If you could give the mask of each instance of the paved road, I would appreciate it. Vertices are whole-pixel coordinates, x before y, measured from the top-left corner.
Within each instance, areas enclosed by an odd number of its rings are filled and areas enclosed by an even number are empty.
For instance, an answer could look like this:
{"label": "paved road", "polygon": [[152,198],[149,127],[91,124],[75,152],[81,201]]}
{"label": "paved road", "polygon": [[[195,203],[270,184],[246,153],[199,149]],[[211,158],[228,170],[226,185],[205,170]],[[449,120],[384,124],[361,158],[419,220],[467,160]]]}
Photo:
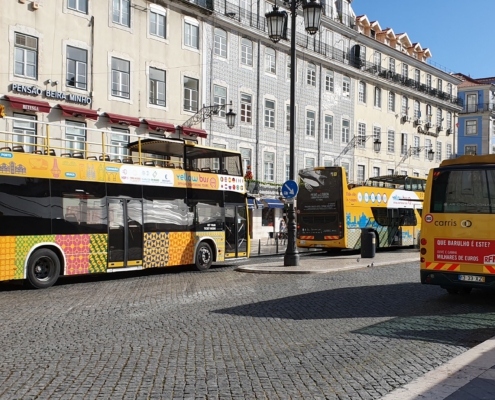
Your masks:
{"label": "paved road", "polygon": [[136,273],[124,278],[115,274],[101,278],[69,279],[47,290],[29,291],[15,285],[0,284],[1,351],[0,356],[0,399],[120,399],[376,399],[460,354],[469,348],[495,335],[495,304],[493,295],[477,291],[468,296],[451,296],[439,288],[419,285],[417,262],[404,265],[379,267],[312,275],[247,274],[234,271],[234,266],[217,267],[205,273],[186,271]]}

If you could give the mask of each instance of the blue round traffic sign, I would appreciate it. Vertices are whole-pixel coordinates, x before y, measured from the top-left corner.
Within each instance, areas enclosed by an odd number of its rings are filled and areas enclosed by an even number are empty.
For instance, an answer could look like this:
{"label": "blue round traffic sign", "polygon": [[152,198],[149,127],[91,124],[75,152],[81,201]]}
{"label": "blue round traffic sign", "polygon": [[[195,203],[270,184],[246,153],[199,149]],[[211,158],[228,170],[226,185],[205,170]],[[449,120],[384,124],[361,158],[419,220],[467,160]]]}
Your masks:
{"label": "blue round traffic sign", "polygon": [[293,180],[287,180],[282,186],[282,196],[287,199],[291,199],[296,197],[298,193],[298,187],[299,189],[297,182]]}

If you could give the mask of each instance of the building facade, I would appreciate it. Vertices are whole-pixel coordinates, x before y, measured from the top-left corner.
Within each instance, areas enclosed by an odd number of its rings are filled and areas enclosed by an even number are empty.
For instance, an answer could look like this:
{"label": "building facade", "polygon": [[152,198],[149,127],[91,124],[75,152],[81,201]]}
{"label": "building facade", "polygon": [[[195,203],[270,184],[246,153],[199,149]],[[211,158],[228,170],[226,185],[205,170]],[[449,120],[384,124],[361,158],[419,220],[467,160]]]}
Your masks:
{"label": "building facade", "polygon": [[[81,147],[92,147],[99,129],[112,130],[115,157],[125,154],[127,143],[135,136],[159,135],[193,138],[205,144],[242,151],[245,171],[249,165],[254,178],[249,188],[257,197],[278,200],[280,185],[289,178],[289,156],[290,42],[287,38],[274,45],[267,36],[265,13],[272,10],[273,2],[265,0],[58,0],[37,2],[22,1],[5,3],[1,17],[2,49],[0,83],[0,104],[5,106],[7,115],[28,120],[23,122],[3,122],[2,130],[32,129],[31,136],[36,138],[36,128],[31,128],[31,120],[59,123],[58,131],[50,133]],[[457,94],[459,79],[427,63],[431,55],[429,49],[411,41],[406,33],[397,34],[390,28],[382,29],[379,23],[354,14],[351,0],[325,0],[321,28],[315,36],[307,36],[301,14],[295,27],[297,56],[295,157],[296,171],[306,167],[340,165],[346,168],[350,182],[361,182],[371,176],[395,173],[423,176],[443,159],[455,154],[453,141],[457,115],[462,109]],[[254,208],[256,237],[276,229],[283,210],[283,203],[266,201],[264,208]],[[225,114],[231,107],[237,114],[237,124],[232,130],[225,125]],[[225,105],[215,116],[201,113],[211,105]],[[433,161],[428,160],[429,152],[434,152]],[[289,22],[286,37],[292,28]],[[377,152],[376,141],[382,144]]]}
{"label": "building facade", "polygon": [[463,74],[454,74],[463,82],[458,86],[459,96],[463,101],[464,107],[459,114],[458,124],[459,124],[457,137],[458,147],[458,155],[474,155],[495,154],[495,77],[475,79],[469,77]]}

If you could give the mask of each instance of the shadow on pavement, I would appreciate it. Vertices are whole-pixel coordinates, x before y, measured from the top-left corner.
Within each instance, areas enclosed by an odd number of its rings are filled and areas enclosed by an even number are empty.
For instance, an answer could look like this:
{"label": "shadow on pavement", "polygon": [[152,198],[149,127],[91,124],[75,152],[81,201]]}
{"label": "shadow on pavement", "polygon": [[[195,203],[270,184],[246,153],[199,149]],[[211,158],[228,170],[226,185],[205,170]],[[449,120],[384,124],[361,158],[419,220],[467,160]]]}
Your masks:
{"label": "shadow on pavement", "polygon": [[214,311],[220,314],[262,318],[278,318],[292,320],[305,320],[326,319],[335,320],[363,318],[382,318],[385,320],[352,332],[359,334],[396,338],[424,340],[471,347],[495,335],[495,294],[474,289],[471,295],[449,295],[438,287],[426,287],[418,283],[403,283],[399,284],[355,287],[322,291],[243,305]]}

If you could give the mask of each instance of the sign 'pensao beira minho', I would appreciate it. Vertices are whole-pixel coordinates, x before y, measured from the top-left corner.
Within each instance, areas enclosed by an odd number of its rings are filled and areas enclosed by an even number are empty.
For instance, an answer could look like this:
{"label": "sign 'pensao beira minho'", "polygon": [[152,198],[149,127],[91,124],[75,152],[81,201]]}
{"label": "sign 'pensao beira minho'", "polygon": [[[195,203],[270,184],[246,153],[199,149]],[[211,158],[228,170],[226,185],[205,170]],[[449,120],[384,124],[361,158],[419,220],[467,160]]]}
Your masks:
{"label": "sign 'pensao beira minho'", "polygon": [[43,90],[35,86],[29,86],[17,84],[11,84],[11,91],[19,93],[27,94],[35,96],[42,96],[51,99],[68,101],[81,104],[88,104],[88,105],[92,103],[92,99],[89,97],[68,93],[68,94],[61,92],[49,90]]}
{"label": "sign 'pensao beira minho'", "polygon": [[40,178],[67,179],[90,181],[100,181],[114,183],[123,183],[141,185],[158,185],[166,187],[182,187],[212,190],[235,191],[243,194],[246,189],[243,176],[233,176],[175,169],[150,167],[138,165],[107,163],[100,161],[59,157],[48,157],[41,155],[27,153],[5,152],[0,152],[0,175],[25,176]]}

